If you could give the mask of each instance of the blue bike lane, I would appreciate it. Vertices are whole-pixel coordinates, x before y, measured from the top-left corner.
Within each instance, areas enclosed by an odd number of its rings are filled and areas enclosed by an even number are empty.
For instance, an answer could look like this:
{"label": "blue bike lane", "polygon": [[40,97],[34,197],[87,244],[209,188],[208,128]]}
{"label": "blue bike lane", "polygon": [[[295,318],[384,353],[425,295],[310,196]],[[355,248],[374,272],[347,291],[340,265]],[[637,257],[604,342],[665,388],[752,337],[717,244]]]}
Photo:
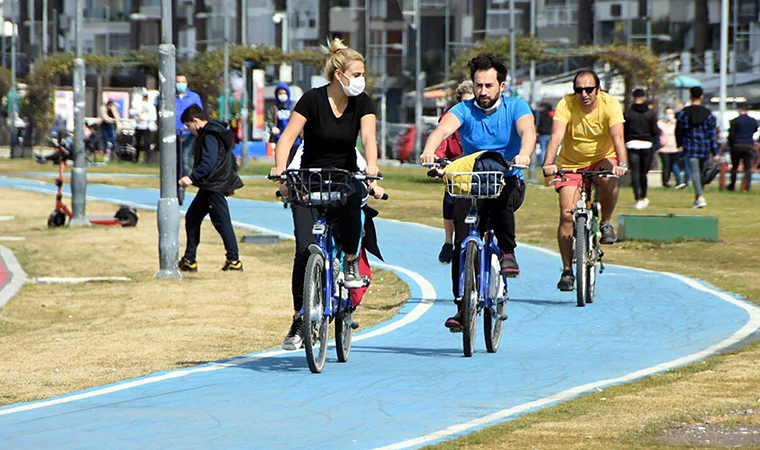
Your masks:
{"label": "blue bike lane", "polygon": [[[436,262],[442,238],[441,230],[389,220],[377,220],[380,244],[387,261],[410,286],[411,299],[394,319],[357,335],[348,364],[338,363],[331,348],[324,374],[310,374],[303,353],[273,350],[209,365],[151,375],[52,399],[0,408],[0,440],[5,448],[22,449],[54,448],[165,449],[195,448],[218,449],[299,448],[386,449],[414,448],[451,438],[610,385],[627,382],[701,359],[750,338],[760,325],[760,309],[734,295],[687,277],[610,265],[598,279],[596,301],[584,308],[575,307],[575,294],[556,291],[560,262],[555,252],[521,244],[516,251],[523,275],[509,283],[510,297],[501,348],[495,355],[486,353],[479,321],[477,350],[472,358],[463,358],[461,335],[447,332],[442,323],[453,311],[448,267]],[[290,213],[277,203],[232,199],[229,204],[236,225],[286,236],[293,232]],[[89,184],[87,197],[155,209],[159,191]],[[53,193],[54,186],[41,182],[0,177],[0,186]]]}

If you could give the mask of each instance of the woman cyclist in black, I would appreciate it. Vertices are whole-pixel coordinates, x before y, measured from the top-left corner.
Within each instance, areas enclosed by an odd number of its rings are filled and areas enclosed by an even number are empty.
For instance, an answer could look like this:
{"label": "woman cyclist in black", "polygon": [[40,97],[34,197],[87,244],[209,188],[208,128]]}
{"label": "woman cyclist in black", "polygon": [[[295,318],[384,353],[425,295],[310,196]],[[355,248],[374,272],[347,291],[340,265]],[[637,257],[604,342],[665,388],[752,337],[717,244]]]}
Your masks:
{"label": "woman cyclist in black", "polygon": [[[282,133],[275,150],[275,166],[271,171],[271,175],[281,175],[286,169],[291,148],[298,136],[303,132],[303,153],[300,168],[334,168],[357,172],[356,143],[360,135],[367,163],[366,175],[377,176],[376,116],[372,100],[364,91],[364,59],[361,54],[345,46],[340,39],[334,39],[325,50],[330,54],[324,70],[324,77],[331,83],[306,92],[296,105],[286,128]],[[302,339],[300,310],[303,302],[303,281],[309,255],[308,246],[315,241],[312,231],[313,224],[317,217],[317,212],[313,209],[292,205],[296,244],[292,281],[294,315],[292,324],[282,346],[286,350],[295,350],[301,347]],[[362,286],[357,257],[362,231],[361,207],[368,194],[367,185],[351,178],[352,192],[339,213],[340,245],[346,257],[344,267],[346,288],[357,288]]]}

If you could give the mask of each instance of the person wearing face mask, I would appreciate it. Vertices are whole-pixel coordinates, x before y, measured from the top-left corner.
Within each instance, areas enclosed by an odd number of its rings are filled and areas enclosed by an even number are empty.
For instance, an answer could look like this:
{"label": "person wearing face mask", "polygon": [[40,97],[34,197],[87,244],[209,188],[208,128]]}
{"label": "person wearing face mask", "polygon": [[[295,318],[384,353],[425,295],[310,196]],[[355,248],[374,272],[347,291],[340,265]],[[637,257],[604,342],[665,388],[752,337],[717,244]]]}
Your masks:
{"label": "person wearing face mask", "polygon": [[189,89],[187,76],[179,72],[176,76],[176,88],[175,111],[177,138],[177,143],[179,155],[179,161],[181,165],[182,172],[180,176],[190,174],[193,162],[193,151],[195,140],[194,134],[190,133],[185,125],[181,120],[182,115],[189,106],[195,104],[202,108],[203,106],[200,96],[196,93]]}
{"label": "person wearing face mask", "polygon": [[[285,129],[281,134],[275,150],[275,165],[269,173],[273,176],[279,176],[286,170],[291,150],[298,137],[303,133],[303,151],[300,164],[301,168],[334,168],[358,172],[356,148],[357,137],[361,136],[366,162],[366,175],[377,176],[376,114],[372,100],[364,91],[365,83],[364,56],[349,48],[339,39],[333,39],[324,50],[329,54],[323,74],[330,84],[307,91],[296,104]],[[316,241],[311,229],[319,214],[313,209],[292,205],[292,211],[295,231],[296,249],[292,276],[293,320],[282,345],[284,350],[296,350],[302,346],[302,319],[300,312],[303,301],[303,282],[309,255],[308,246]],[[344,284],[349,289],[359,288],[363,284],[358,263],[359,246],[362,235],[362,206],[368,196],[368,189],[364,183],[351,179],[352,191],[338,213],[338,225],[340,229],[339,243],[345,256],[344,271]],[[377,190],[375,196],[382,196],[382,190]]]}
{"label": "person wearing face mask", "polygon": [[[473,84],[474,98],[458,103],[443,117],[435,130],[429,135],[420,159],[423,163],[434,162],[436,150],[445,139],[458,131],[463,149],[463,157],[482,151],[492,151],[501,153],[505,159],[519,165],[529,165],[531,156],[536,147],[536,136],[533,112],[524,100],[503,95],[506,84],[507,68],[503,60],[490,53],[481,53],[468,62]],[[499,197],[483,201],[480,212],[489,216],[500,250],[499,262],[502,276],[515,277],[521,272],[514,253],[516,247],[515,234],[516,227],[515,212],[522,204],[525,194],[524,176],[522,170],[510,169],[504,176],[505,185]],[[457,298],[459,291],[459,271],[461,242],[468,233],[468,225],[463,222],[472,203],[468,200],[454,201],[453,216],[455,231],[451,273],[453,294]],[[462,327],[460,322],[461,302],[457,302],[457,313],[446,321],[445,326],[453,332],[460,331]]]}
{"label": "person wearing face mask", "polygon": [[[289,123],[293,108],[289,86],[285,82],[280,82],[276,87],[275,91],[276,103],[267,112],[266,122],[270,125],[270,142],[276,144]],[[302,142],[300,135],[296,139],[291,149],[289,160],[293,160],[291,159],[300,146]]]}
{"label": "person wearing face mask", "polygon": [[670,107],[666,107],[662,118],[658,122],[658,126],[661,132],[660,137],[660,147],[658,151],[661,162],[662,170],[662,185],[666,188],[670,187],[670,182],[671,173],[675,176],[676,182],[675,189],[683,189],[687,187],[689,181],[688,174],[686,180],[682,181],[680,158],[680,150],[676,145],[675,131],[676,123],[675,111]]}

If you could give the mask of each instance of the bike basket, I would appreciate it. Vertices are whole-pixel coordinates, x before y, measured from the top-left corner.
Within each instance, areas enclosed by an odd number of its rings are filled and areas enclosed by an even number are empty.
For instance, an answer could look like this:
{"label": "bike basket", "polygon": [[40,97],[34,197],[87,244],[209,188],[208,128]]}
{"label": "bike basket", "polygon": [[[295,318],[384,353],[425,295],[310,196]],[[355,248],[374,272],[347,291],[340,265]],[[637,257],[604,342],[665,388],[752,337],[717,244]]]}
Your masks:
{"label": "bike basket", "polygon": [[317,170],[299,169],[287,171],[287,184],[289,192],[289,200],[294,204],[305,207],[335,207],[344,205],[351,189],[349,181],[353,177],[350,172],[338,169],[323,169]]}
{"label": "bike basket", "polygon": [[499,196],[504,185],[504,174],[501,172],[468,172],[446,173],[442,176],[448,192],[452,197],[459,198],[479,198],[484,199],[491,198],[495,198]]}

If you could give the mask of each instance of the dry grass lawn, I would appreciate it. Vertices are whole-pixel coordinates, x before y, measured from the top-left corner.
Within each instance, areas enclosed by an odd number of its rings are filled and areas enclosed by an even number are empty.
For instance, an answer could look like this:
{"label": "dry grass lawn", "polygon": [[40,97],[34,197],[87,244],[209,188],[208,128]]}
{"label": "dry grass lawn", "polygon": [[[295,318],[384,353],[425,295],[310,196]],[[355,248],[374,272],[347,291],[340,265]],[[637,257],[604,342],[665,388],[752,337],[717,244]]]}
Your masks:
{"label": "dry grass lawn", "polygon": [[[152,279],[158,268],[156,218],[153,212],[140,211],[141,219],[136,228],[106,227],[47,229],[46,219],[53,206],[53,196],[0,188],[0,211],[2,215],[13,215],[17,220],[0,223],[0,236],[25,236],[27,241],[1,243],[12,249],[29,276],[129,276],[132,283],[97,283],[74,285],[29,284],[0,311],[0,405],[40,399],[164,370],[170,370],[278,347],[291,320],[290,277],[293,243],[288,241],[272,246],[240,245],[241,257],[245,267],[245,273],[220,272],[225,257],[221,241],[209,222],[204,223],[198,257],[199,271],[180,281]],[[408,287],[391,273],[377,270],[371,290],[357,314],[357,319],[365,328],[392,317],[408,297]],[[88,202],[87,213],[113,215],[116,205]],[[183,231],[179,242],[185,242]]]}

